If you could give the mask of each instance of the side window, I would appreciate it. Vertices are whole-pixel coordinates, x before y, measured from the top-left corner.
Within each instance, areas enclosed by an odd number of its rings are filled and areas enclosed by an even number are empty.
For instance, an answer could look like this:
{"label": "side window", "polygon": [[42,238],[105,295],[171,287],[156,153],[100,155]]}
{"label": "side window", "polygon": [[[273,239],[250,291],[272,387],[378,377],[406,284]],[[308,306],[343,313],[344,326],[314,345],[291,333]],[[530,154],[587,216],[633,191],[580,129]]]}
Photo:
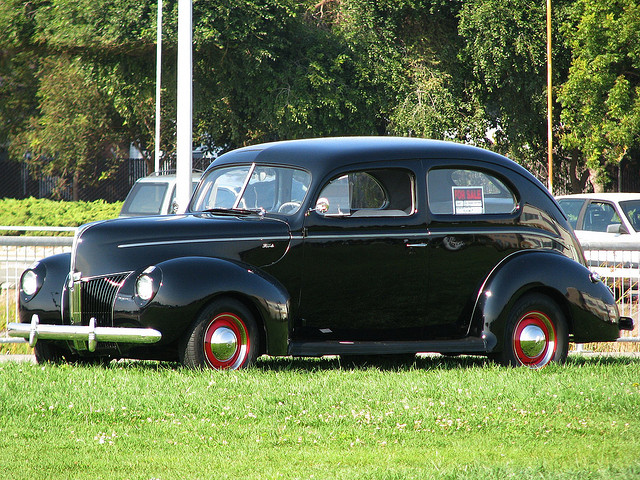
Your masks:
{"label": "side window", "polygon": [[577,221],[581,210],[584,203],[584,199],[561,199],[557,201],[561,207],[568,218],[570,224],[575,230],[577,227]]}
{"label": "side window", "polygon": [[331,180],[322,190],[316,201],[316,212],[323,215],[332,216],[376,217],[383,216],[405,216],[413,213],[415,203],[414,198],[414,178],[409,172],[399,169],[381,169],[377,170],[359,171],[345,174]]}
{"label": "side window", "polygon": [[435,169],[428,172],[427,183],[430,213],[439,214],[472,215],[481,214],[507,214],[513,212],[516,206],[516,198],[514,194],[504,183],[494,176],[481,171],[468,169],[448,169]]}
{"label": "side window", "polygon": [[583,225],[584,230],[599,232],[607,232],[608,225],[616,224],[620,224],[621,222],[620,218],[611,204],[600,202],[592,202],[587,207],[584,218]]}

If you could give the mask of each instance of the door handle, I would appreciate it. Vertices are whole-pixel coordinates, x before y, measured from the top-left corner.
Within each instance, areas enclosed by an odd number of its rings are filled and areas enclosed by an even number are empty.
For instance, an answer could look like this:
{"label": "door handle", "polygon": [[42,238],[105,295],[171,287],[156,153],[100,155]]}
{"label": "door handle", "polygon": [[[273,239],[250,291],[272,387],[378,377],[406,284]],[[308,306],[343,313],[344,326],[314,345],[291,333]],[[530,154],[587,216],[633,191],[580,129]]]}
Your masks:
{"label": "door handle", "polygon": [[411,248],[421,248],[426,247],[429,245],[426,243],[405,243],[406,247]]}

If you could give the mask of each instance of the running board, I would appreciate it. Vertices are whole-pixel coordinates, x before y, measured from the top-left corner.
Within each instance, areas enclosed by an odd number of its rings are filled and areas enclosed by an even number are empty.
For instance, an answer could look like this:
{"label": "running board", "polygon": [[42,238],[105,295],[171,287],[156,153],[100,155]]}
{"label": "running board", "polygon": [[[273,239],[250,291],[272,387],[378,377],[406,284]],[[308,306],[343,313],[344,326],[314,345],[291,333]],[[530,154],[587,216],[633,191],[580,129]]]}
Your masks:
{"label": "running board", "polygon": [[416,353],[471,353],[475,354],[487,352],[487,345],[485,339],[474,337],[469,337],[464,339],[448,340],[418,341],[319,341],[315,342],[309,341],[294,341],[289,344],[288,354],[294,356],[350,355],[374,355]]}

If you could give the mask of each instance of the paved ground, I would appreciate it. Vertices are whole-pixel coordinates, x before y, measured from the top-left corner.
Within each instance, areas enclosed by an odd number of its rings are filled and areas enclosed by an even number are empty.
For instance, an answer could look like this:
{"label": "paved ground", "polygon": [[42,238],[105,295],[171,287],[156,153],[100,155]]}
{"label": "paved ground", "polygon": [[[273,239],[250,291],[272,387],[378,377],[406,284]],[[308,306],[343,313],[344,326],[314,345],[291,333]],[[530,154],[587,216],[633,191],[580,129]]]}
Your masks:
{"label": "paved ground", "polygon": [[16,362],[24,362],[35,363],[35,356],[31,355],[20,355],[6,354],[2,354],[0,357],[0,363],[2,363],[11,361]]}

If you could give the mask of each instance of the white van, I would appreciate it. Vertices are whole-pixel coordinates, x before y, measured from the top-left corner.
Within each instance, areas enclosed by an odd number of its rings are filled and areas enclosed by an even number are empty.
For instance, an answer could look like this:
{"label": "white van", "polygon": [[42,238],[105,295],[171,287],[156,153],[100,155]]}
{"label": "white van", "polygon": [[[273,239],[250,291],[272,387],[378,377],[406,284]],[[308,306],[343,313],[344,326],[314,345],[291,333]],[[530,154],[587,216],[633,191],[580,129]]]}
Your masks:
{"label": "white van", "polygon": [[[155,172],[148,176],[138,179],[132,187],[125,200],[119,215],[121,217],[160,215],[175,213],[176,177],[175,173]],[[192,191],[194,190],[200,179],[202,172],[196,172],[192,174]]]}

